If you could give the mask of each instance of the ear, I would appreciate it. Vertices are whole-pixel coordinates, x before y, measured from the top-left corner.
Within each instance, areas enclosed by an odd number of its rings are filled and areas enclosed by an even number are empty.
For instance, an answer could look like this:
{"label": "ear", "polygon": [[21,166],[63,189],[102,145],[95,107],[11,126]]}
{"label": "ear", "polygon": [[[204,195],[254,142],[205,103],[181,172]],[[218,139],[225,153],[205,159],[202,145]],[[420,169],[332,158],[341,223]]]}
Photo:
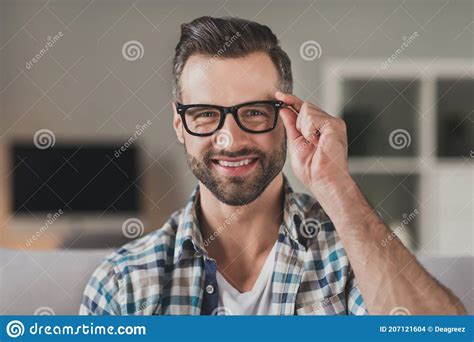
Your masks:
{"label": "ear", "polygon": [[173,125],[177,138],[181,144],[184,144],[183,129],[184,128],[182,122],[180,115],[177,113],[176,106],[176,102],[172,102],[172,106],[174,114],[173,119]]}

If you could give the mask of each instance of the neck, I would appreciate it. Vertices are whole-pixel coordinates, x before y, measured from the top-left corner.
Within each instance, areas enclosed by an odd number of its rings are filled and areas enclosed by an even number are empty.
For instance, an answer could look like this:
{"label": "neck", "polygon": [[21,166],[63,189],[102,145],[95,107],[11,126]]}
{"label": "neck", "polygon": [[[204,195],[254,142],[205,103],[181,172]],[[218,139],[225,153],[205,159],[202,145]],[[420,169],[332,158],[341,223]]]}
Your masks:
{"label": "neck", "polygon": [[202,236],[209,255],[216,259],[225,259],[229,260],[244,252],[248,255],[255,256],[268,251],[276,241],[283,214],[283,176],[281,172],[272,181],[261,195],[251,203],[243,206],[230,206],[221,202],[206,188],[200,183],[200,196],[201,210],[199,216]]}

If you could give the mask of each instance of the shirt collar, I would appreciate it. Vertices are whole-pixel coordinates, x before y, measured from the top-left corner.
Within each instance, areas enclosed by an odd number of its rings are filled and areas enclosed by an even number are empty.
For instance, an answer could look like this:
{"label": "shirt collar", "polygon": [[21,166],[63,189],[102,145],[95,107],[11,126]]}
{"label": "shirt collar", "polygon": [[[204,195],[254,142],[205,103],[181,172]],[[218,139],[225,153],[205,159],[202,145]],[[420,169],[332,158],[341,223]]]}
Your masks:
{"label": "shirt collar", "polygon": [[[199,184],[193,191],[181,215],[178,226],[176,236],[176,246],[174,256],[175,263],[180,259],[185,251],[189,251],[194,254],[208,255],[207,253],[201,232],[197,214],[200,204]],[[304,213],[301,209],[298,197],[293,191],[285,175],[284,177],[284,190],[285,196],[283,222],[280,228],[280,232],[290,237],[290,239],[300,245],[301,237],[300,227],[301,223],[304,219]]]}
{"label": "shirt collar", "polygon": [[174,257],[176,263],[185,251],[189,250],[193,253],[197,253],[206,254],[206,249],[205,251],[203,240],[197,215],[197,210],[200,205],[200,197],[199,186],[197,186],[191,194],[188,201],[181,214],[177,229],[176,238],[176,245]]}

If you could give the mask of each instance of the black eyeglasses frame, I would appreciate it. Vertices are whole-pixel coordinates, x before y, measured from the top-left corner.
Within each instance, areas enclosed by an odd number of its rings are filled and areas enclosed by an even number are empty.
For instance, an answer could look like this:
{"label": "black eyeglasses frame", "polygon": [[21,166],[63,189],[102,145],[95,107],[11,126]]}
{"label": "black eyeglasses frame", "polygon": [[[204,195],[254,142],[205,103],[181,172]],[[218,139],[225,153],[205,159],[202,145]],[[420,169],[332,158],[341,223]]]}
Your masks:
{"label": "black eyeglasses frame", "polygon": [[[263,100],[261,101],[254,101],[243,103],[229,107],[207,104],[190,104],[186,105],[176,102],[176,112],[180,115],[184,128],[190,135],[197,136],[210,136],[223,127],[227,114],[232,114],[237,124],[244,131],[253,134],[263,134],[272,131],[276,127],[278,120],[279,109],[285,104],[281,101],[271,100]],[[272,127],[261,131],[257,131],[251,130],[242,125],[237,115],[238,109],[244,106],[253,105],[256,104],[271,104],[274,109],[274,121]],[[206,107],[218,109],[220,112],[219,122],[216,129],[208,133],[197,133],[190,130],[186,122],[185,115],[186,111],[190,108],[196,108],[198,107]]]}

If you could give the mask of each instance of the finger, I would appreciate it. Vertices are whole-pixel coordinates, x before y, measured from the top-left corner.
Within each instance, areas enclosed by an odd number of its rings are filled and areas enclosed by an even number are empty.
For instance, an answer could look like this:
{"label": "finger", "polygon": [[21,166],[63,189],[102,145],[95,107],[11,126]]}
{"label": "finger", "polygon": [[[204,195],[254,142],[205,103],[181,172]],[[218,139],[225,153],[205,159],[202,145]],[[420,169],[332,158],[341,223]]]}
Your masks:
{"label": "finger", "polygon": [[323,115],[313,114],[315,113],[309,114],[311,113],[302,112],[301,116],[301,132],[305,139],[313,142],[317,142],[320,136],[326,129],[330,125],[327,117]]}
{"label": "finger", "polygon": [[311,104],[308,102],[303,102],[300,109],[300,112],[299,112],[296,124],[297,129],[301,132],[302,130],[302,119],[307,116],[310,112],[311,108]]}
{"label": "finger", "polygon": [[288,140],[292,143],[293,142],[298,138],[302,136],[302,134],[297,130],[296,125],[297,116],[294,112],[287,108],[282,108],[280,111],[280,115],[284,124],[287,135]]}
{"label": "finger", "polygon": [[299,99],[297,96],[279,91],[277,91],[275,95],[276,99],[283,102],[287,105],[292,106],[295,110],[299,112],[301,109],[302,104],[303,106],[303,100]]}
{"label": "finger", "polygon": [[299,112],[296,126],[299,131],[301,131],[303,126],[302,122],[303,118],[307,117],[309,115],[311,116],[319,113],[319,109],[314,105],[308,101],[304,101]]}

